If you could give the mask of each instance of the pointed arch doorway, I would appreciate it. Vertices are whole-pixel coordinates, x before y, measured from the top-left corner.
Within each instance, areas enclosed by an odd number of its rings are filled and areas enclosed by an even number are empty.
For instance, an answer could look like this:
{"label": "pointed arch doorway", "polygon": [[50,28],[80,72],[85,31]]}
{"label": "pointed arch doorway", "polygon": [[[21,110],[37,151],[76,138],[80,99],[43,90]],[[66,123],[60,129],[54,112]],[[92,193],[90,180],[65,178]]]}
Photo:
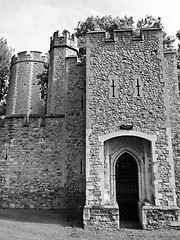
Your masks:
{"label": "pointed arch doorway", "polygon": [[137,164],[133,156],[126,152],[125,151],[118,159],[116,163],[115,169],[116,177],[116,199],[119,207],[120,221],[138,221],[138,203],[139,199],[138,182],[138,169]]}

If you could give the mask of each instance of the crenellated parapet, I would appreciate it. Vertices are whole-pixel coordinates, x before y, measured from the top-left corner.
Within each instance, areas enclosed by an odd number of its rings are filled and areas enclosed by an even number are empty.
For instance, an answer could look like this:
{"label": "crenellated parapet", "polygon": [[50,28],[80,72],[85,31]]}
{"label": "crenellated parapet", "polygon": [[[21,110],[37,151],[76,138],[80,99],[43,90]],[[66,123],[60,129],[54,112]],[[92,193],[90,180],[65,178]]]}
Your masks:
{"label": "crenellated parapet", "polygon": [[66,30],[64,30],[61,36],[59,32],[60,31],[56,31],[51,38],[50,42],[49,61],[49,70],[48,91],[47,112],[49,114],[64,114],[64,110],[66,99],[65,101],[66,95],[66,74],[67,76],[66,67],[66,58],[69,57],[77,58],[78,52],[77,41],[77,37],[76,39],[75,35],[70,35],[70,33]]}
{"label": "crenellated parapet", "polygon": [[59,31],[54,32],[53,36],[50,39],[50,50],[55,47],[68,47],[77,51],[78,50],[77,43],[77,39],[75,35],[73,34],[71,35],[69,31],[65,30],[64,30],[61,35]]}
{"label": "crenellated parapet", "polygon": [[150,37],[150,35],[156,35],[161,37],[162,33],[162,29],[158,28],[145,28],[140,30],[139,34],[135,33],[134,33],[133,29],[128,29],[114,30],[113,35],[111,38],[107,37],[107,33],[104,31],[92,31],[87,33],[87,38],[91,38],[91,41],[93,41],[97,39],[98,37],[98,41],[107,42],[115,42],[125,39],[123,40],[136,41],[142,41]]}
{"label": "crenellated parapet", "polygon": [[30,51],[30,53],[26,52],[28,51],[22,51],[24,52],[19,52],[18,54],[13,56],[11,62],[11,66],[17,63],[22,62],[27,62],[34,61],[43,63],[48,62],[48,54],[43,55],[42,52],[34,51]]}

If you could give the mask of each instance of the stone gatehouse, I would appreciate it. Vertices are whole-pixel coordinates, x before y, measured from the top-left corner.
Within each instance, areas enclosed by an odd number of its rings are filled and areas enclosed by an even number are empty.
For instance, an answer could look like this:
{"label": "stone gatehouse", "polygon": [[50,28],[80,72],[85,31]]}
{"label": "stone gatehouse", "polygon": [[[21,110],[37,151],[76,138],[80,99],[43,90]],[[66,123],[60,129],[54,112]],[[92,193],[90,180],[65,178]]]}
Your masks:
{"label": "stone gatehouse", "polygon": [[[64,31],[62,36],[56,31],[51,39],[49,55],[44,57],[40,52],[22,52],[12,58],[11,72],[5,120],[1,120],[0,153],[0,208],[31,208],[44,209],[83,208],[83,219],[85,227],[119,228],[122,221],[139,221],[144,229],[164,227],[180,227],[180,215],[179,211],[180,201],[180,140],[179,91],[176,62],[176,52],[163,52],[162,29],[143,29],[139,37],[134,37],[131,29],[114,31],[114,39],[106,39],[106,33],[102,31],[89,32],[86,37],[86,63],[79,62],[76,36],[70,36],[69,31]],[[49,62],[48,100],[46,107],[41,99],[37,76],[42,73],[44,62]]]}

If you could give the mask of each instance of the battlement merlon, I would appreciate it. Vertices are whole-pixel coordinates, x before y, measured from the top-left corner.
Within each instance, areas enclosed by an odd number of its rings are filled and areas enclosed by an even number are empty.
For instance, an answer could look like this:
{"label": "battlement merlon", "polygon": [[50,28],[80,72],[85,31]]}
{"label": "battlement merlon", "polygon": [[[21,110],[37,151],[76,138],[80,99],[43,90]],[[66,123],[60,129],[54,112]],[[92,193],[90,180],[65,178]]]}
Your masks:
{"label": "battlement merlon", "polygon": [[34,51],[30,51],[30,53],[26,52],[28,51],[25,51],[17,53],[17,55],[14,55],[11,60],[11,66],[17,63],[22,62],[33,62],[31,61],[36,62],[46,63],[48,62],[48,58],[49,58],[48,54],[44,54],[44,56],[42,52]]}
{"label": "battlement merlon", "polygon": [[77,52],[78,52],[77,41],[77,39],[75,35],[74,34],[70,35],[70,32],[68,30],[64,30],[62,33],[62,34],[61,36],[59,31],[54,32],[53,36],[50,39],[50,51],[55,47],[67,47],[72,49],[76,51]]}
{"label": "battlement merlon", "polygon": [[148,38],[149,38],[150,35],[153,35],[159,37],[161,40],[162,42],[162,29],[158,28],[147,28],[141,29],[139,35],[135,34],[137,35],[134,34],[133,29],[129,28],[128,29],[114,30],[113,34],[114,35],[110,38],[107,37],[108,34],[104,31],[91,31],[87,33],[86,38],[93,42],[93,41],[106,42],[114,42],[118,41],[122,39],[126,40],[128,39],[131,41],[143,41]]}

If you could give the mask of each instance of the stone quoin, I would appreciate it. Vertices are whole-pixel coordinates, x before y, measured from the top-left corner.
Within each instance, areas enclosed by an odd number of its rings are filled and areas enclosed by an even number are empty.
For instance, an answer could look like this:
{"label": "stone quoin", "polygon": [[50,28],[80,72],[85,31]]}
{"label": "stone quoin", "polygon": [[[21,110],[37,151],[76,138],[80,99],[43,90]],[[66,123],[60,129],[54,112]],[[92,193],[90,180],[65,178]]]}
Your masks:
{"label": "stone quoin", "polygon": [[[1,120],[0,153],[0,208],[65,209],[82,208],[84,228],[119,228],[122,221],[139,221],[143,229],[148,229],[168,227],[180,227],[180,142],[179,89],[177,73],[176,53],[172,51],[163,52],[162,29],[142,29],[139,37],[134,37],[131,29],[115,30],[113,39],[106,39],[105,31],[97,31],[86,33],[86,61],[82,63],[78,59],[77,38],[64,29],[62,36],[56,31],[50,41],[49,55],[44,56],[39,52],[22,52],[12,58],[10,79],[7,103],[6,118]],[[43,72],[43,65],[49,62],[48,92],[47,107],[42,100],[37,76]]]}

